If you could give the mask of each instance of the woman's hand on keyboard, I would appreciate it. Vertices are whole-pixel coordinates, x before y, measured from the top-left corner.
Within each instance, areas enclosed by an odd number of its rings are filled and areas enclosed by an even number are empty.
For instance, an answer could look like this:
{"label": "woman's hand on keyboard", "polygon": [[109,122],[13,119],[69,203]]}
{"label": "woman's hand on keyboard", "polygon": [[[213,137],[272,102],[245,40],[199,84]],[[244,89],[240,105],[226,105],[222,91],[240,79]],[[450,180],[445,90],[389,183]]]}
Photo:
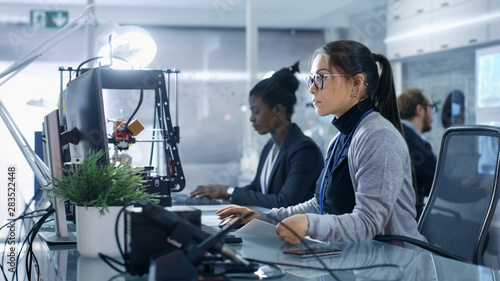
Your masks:
{"label": "woman's hand on keyboard", "polygon": [[259,219],[260,217],[258,213],[246,207],[239,206],[235,205],[231,205],[231,206],[226,207],[216,211],[216,213],[219,217],[219,219],[224,219],[228,217],[237,217],[241,216],[246,217],[243,221],[242,224],[246,224],[247,223],[253,219]]}
{"label": "woman's hand on keyboard", "polygon": [[213,199],[228,199],[229,197],[229,193],[228,195],[227,190],[229,186],[225,185],[209,184],[211,185],[201,185],[199,186],[193,191],[189,194],[189,197],[193,197],[200,198],[205,197]]}

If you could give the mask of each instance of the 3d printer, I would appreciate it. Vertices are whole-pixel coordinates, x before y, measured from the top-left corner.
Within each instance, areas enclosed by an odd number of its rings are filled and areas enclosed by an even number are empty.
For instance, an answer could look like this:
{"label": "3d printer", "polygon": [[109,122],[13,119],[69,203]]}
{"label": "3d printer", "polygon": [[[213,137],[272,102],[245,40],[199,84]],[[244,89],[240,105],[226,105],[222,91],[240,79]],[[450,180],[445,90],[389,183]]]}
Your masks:
{"label": "3d printer", "polygon": [[[114,146],[114,154],[110,156],[108,152],[104,161],[131,162],[126,152],[135,142],[151,143],[149,162],[138,165],[142,169],[149,193],[156,193],[161,205],[166,206],[171,206],[171,192],[178,192],[183,190],[185,186],[185,180],[177,147],[180,139],[178,125],[173,127],[170,112],[170,82],[174,79],[176,96],[177,96],[177,86],[178,70],[122,70],[100,67],[90,69],[59,69],[61,73],[66,71],[70,73],[69,77],[77,76],[68,82],[66,88],[61,91],[60,119],[62,128],[61,143],[63,154],[63,162],[75,164],[80,163],[91,149],[101,149],[107,152],[109,143]],[[135,108],[128,118],[121,117],[113,120],[106,119],[103,93],[110,90],[115,91],[118,95],[122,92],[132,93],[140,96]],[[146,110],[152,113],[152,121],[148,123],[149,127],[144,131],[149,131],[149,136],[143,132],[145,126],[137,119],[133,118],[140,108],[144,106],[142,102],[148,93],[154,101],[153,107]],[[110,133],[107,125],[110,121],[113,125]],[[119,102],[127,102],[126,98]],[[141,133],[141,138],[137,137]]]}

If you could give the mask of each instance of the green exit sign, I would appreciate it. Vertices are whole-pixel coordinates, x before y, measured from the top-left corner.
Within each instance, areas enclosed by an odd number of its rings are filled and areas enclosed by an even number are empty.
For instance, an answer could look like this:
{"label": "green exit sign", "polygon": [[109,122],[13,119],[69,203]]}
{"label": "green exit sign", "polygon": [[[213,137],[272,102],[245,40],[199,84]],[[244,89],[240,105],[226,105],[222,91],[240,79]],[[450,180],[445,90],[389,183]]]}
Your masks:
{"label": "green exit sign", "polygon": [[60,28],[67,24],[69,16],[67,11],[55,10],[30,10],[30,24],[32,27],[53,28]]}

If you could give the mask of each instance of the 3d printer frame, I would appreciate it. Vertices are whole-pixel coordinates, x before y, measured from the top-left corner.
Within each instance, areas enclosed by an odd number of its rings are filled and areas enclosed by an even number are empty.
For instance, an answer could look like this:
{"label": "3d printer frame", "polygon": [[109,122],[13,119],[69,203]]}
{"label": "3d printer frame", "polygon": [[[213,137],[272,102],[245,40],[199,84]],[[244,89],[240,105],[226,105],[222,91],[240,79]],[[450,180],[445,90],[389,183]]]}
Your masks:
{"label": "3d printer frame", "polygon": [[[175,75],[174,84],[175,82],[176,102],[178,99],[178,87],[177,82],[180,71],[176,69],[168,70],[119,70],[100,67],[97,69],[100,74],[102,89],[125,90],[153,90],[155,95],[155,119],[153,126],[159,134],[148,140],[141,139],[142,142],[151,142],[152,146],[157,145],[158,157],[162,156],[164,158],[163,169],[156,167],[156,174],[151,176],[149,169],[144,169],[144,176],[147,182],[147,190],[151,193],[156,193],[161,205],[166,206],[172,206],[171,192],[179,192],[183,190],[185,186],[185,179],[181,163],[177,146],[180,140],[180,132],[178,124],[173,127],[170,108],[171,75]],[[79,69],[76,71],[71,68],[64,68],[60,67],[59,70],[61,74],[61,99],[63,91],[63,72],[68,71],[70,79],[76,73],[78,80],[78,75],[83,73],[89,69]],[[117,147],[116,138],[108,135],[108,144],[114,144],[116,149],[124,149]],[[135,137],[131,135],[130,143],[135,143]],[[65,128],[62,130],[70,130],[73,128]],[[133,120],[125,120],[130,123]],[[178,107],[176,111],[178,114]]]}

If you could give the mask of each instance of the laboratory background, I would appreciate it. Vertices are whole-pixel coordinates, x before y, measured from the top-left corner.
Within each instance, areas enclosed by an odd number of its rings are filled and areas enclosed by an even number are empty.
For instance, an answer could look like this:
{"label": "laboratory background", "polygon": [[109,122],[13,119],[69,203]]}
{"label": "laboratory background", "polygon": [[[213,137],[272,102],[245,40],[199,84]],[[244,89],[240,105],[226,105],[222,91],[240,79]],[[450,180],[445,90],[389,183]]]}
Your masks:
{"label": "laboratory background", "polygon": [[[372,52],[383,54],[389,58],[393,67],[397,95],[409,88],[419,88],[425,91],[437,107],[431,130],[423,135],[438,155],[442,135],[449,126],[479,124],[500,126],[500,0],[314,0],[308,1],[286,0],[194,0],[185,1],[157,0],[131,1],[83,0],[0,0],[0,71],[7,69],[12,63],[22,58],[69,22],[79,16],[89,4],[98,22],[114,21],[121,26],[136,26],[148,31],[156,46],[155,56],[149,64],[138,66],[145,69],[177,70],[175,90],[178,94],[171,99],[172,122],[180,127],[179,153],[186,180],[185,194],[202,184],[214,183],[241,187],[253,179],[260,152],[270,135],[259,136],[251,127],[248,100],[249,89],[259,80],[277,70],[300,61],[299,87],[293,120],[314,140],[324,153],[336,129],[330,124],[334,116],[318,117],[311,103],[312,95],[307,91],[304,80],[309,71],[313,52],[327,42],[342,39],[356,40],[368,46]],[[60,68],[76,68],[88,58],[97,56],[106,39],[96,40],[88,34],[98,35],[100,26],[83,26],[65,37],[14,77],[0,86],[0,98],[30,145],[35,147],[35,136],[42,128],[43,117],[59,106],[61,91],[72,77]],[[16,165],[19,171],[18,185],[24,200],[29,200],[34,194],[35,179],[28,164],[4,123],[0,121],[0,172],[10,165]],[[129,116],[138,103],[138,95],[109,90],[103,94],[106,118],[111,120]],[[154,100],[146,94],[141,108],[135,116],[147,127],[153,122]],[[148,161],[149,145],[137,143],[127,151],[137,165]],[[500,231],[500,219],[492,223],[493,231]],[[0,173],[0,182],[6,182],[6,173]]]}

